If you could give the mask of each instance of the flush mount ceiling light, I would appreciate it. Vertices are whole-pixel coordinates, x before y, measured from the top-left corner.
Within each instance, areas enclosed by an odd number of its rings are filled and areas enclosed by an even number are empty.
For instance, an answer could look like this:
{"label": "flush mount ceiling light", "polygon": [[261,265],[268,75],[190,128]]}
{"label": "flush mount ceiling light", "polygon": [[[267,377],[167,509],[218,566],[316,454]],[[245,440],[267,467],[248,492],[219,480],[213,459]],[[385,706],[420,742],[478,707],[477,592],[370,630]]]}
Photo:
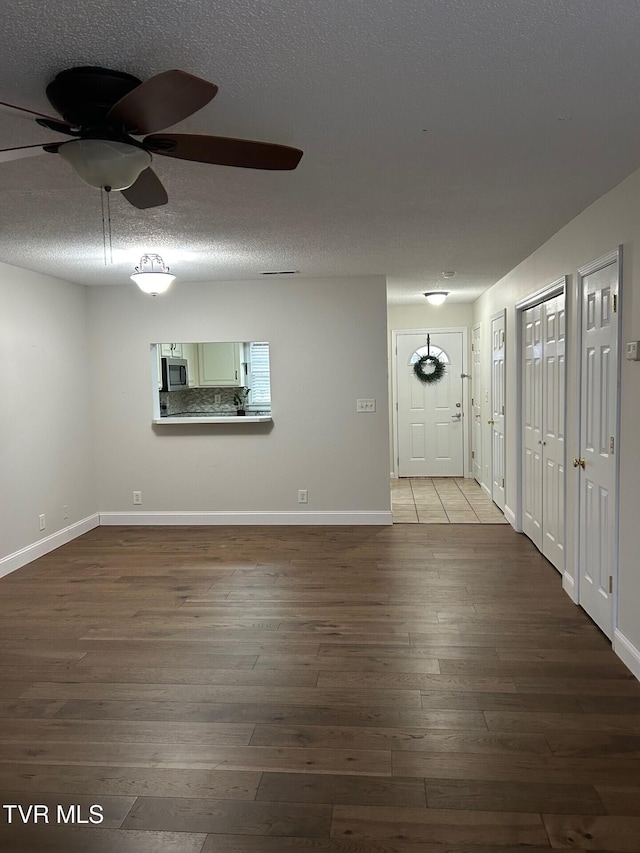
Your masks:
{"label": "flush mount ceiling light", "polygon": [[424,295],[429,303],[433,305],[439,305],[443,304],[450,292],[440,291],[435,291],[433,292],[425,292]]}
{"label": "flush mount ceiling light", "polygon": [[139,146],[110,140],[96,139],[80,139],[62,144],[58,148],[59,155],[68,162],[81,179],[90,186],[114,190],[123,190],[132,186],[144,170],[150,166],[152,158],[148,151]]}
{"label": "flush mount ceiling light", "polygon": [[140,262],[131,278],[143,292],[155,296],[166,291],[175,278],[169,271],[162,258],[156,254],[145,254],[141,257]]}

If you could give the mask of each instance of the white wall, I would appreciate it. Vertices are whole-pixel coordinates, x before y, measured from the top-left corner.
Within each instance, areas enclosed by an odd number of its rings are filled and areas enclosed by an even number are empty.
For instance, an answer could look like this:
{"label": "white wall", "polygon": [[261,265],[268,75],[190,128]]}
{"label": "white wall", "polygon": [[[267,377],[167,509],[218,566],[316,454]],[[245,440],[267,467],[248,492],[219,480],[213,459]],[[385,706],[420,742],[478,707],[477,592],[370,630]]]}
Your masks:
{"label": "white wall", "polygon": [[[274,280],[255,282],[175,283],[166,295],[153,299],[130,285],[90,288],[89,301],[96,429],[98,501],[101,512],[133,512],[132,490],[143,491],[143,505],[134,511],[220,512],[389,511],[388,430],[385,278],[371,277],[340,280]],[[273,411],[273,425],[153,426],[149,352],[151,342],[168,341],[266,340],[270,342]],[[377,398],[376,414],[356,414],[356,398]],[[309,504],[301,507],[297,500],[298,489],[308,489]]]}
{"label": "white wall", "polygon": [[[83,519],[96,512],[91,426],[88,395],[89,381],[86,291],[84,287],[0,263],[0,398],[3,410],[0,438],[0,463],[2,498],[0,517],[0,560]],[[46,515],[46,531],[39,531],[39,516]],[[69,519],[63,519],[63,505],[69,506]],[[7,567],[0,562],[0,575]]]}
{"label": "white wall", "polygon": [[474,303],[452,303],[446,302],[440,306],[432,306],[425,299],[422,304],[409,306],[405,305],[399,306],[389,305],[388,310],[388,325],[389,331],[405,329],[465,327],[470,328],[473,322],[474,310]]}
{"label": "white wall", "polygon": [[[623,244],[622,304],[622,347],[627,340],[640,339],[640,170],[587,209],[481,297],[475,305],[475,318],[483,323],[483,387],[487,387],[490,368],[489,335],[491,316],[501,308],[507,308],[506,465],[506,503],[514,510],[516,505],[516,426],[515,422],[516,396],[515,303],[566,274],[571,276],[567,294],[568,342],[567,459],[578,455],[578,432],[576,327],[576,271],[580,267]],[[618,628],[636,648],[640,650],[640,527],[638,523],[638,483],[640,479],[640,441],[638,437],[638,424],[640,420],[640,363],[623,361],[621,385],[620,464],[620,541],[618,591]],[[569,467],[566,512],[568,522],[567,541],[567,570],[573,572],[575,556],[574,541],[577,506],[577,477],[572,477],[573,469]],[[488,432],[484,416],[483,425],[487,432],[483,446],[483,460],[488,449]]]}

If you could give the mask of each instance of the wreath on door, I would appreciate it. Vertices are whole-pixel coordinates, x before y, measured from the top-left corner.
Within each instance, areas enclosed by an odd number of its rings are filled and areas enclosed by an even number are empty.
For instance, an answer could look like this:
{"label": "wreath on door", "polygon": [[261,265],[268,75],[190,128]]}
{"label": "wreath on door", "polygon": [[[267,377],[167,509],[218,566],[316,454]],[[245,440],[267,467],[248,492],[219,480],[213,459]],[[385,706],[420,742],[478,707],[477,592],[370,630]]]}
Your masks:
{"label": "wreath on door", "polygon": [[430,353],[430,337],[428,334],[427,339],[427,354],[420,357],[413,365],[414,373],[421,383],[432,384],[441,380],[444,375],[446,367],[445,362],[436,355]]}

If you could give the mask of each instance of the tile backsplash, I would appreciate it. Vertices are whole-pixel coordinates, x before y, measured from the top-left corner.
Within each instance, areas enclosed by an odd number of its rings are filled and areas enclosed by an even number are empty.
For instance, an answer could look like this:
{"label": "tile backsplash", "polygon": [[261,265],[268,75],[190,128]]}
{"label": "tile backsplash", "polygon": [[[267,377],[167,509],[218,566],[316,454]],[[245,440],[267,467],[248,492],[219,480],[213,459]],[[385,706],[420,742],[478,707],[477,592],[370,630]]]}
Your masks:
{"label": "tile backsplash", "polygon": [[[160,411],[162,416],[169,416],[184,412],[205,412],[214,414],[219,413],[227,414],[235,412],[236,408],[233,402],[233,397],[236,389],[227,387],[194,388],[170,392],[159,392]],[[216,395],[220,395],[220,403],[215,402]]]}

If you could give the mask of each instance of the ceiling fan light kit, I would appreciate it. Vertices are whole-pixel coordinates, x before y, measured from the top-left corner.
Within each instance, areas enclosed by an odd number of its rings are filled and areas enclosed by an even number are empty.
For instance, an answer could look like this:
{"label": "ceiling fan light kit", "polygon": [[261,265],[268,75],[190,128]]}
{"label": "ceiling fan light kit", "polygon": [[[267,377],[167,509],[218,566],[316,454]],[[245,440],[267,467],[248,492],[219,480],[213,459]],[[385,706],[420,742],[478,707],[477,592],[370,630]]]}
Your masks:
{"label": "ceiling fan light kit", "polygon": [[141,147],[117,141],[98,139],[78,139],[59,145],[58,153],[74,170],[83,181],[93,187],[111,190],[123,190],[132,186],[137,180],[141,173],[151,165],[152,158],[150,153]]}
{"label": "ceiling fan light kit", "polygon": [[161,256],[157,254],[145,254],[141,257],[139,265],[135,267],[135,271],[130,277],[144,293],[154,296],[164,293],[175,279],[174,275],[170,273]]}

